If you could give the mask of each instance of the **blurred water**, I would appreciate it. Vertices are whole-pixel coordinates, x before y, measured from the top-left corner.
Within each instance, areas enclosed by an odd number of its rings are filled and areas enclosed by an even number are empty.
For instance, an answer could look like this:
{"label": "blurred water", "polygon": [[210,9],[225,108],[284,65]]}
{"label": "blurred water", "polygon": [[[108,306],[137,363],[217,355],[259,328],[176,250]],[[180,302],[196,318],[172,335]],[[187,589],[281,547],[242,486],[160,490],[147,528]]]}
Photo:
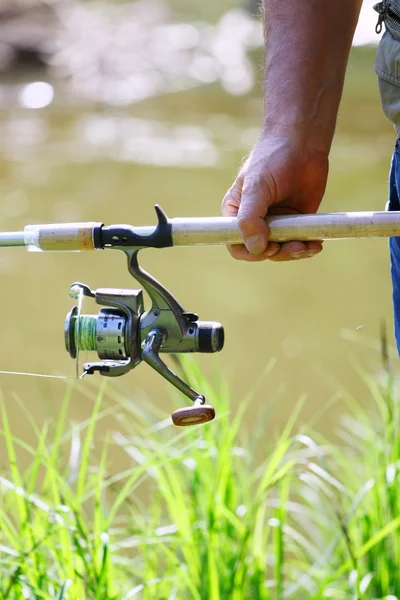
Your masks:
{"label": "blurred water", "polygon": [[[186,90],[196,86],[218,82],[229,94],[242,95],[249,93],[256,85],[257,71],[249,57],[250,52],[263,46],[261,19],[253,18],[245,8],[234,7],[225,12],[214,25],[199,19],[189,23],[176,22],[176,17],[165,0],[139,0],[127,3],[82,4],[66,0],[50,3],[53,11],[37,19],[37,9],[22,10],[0,26],[0,65],[4,70],[7,59],[12,66],[13,55],[22,44],[29,45],[25,37],[27,31],[47,67],[50,78],[67,84],[61,91],[64,103],[75,97],[88,102],[98,102],[113,106],[126,106],[165,94]],[[17,101],[26,108],[41,108],[51,103],[54,97],[52,90],[43,81],[17,87]],[[355,46],[377,43],[379,36],[375,33],[376,13],[372,8],[373,1],[365,0],[354,39]],[[6,107],[15,104],[15,91],[4,83],[0,89],[0,106]],[[54,25],[50,39],[43,27],[44,21]]]}
{"label": "blurred water", "polygon": [[[13,72],[0,80],[0,230],[18,230],[28,223],[89,220],[150,225],[156,222],[152,206],[158,201],[171,217],[217,215],[220,211],[220,201],[233,180],[242,159],[256,139],[263,116],[260,88],[261,26],[242,9],[232,8],[212,24],[196,16],[182,24],[166,4],[141,0],[133,5],[75,6],[75,22],[67,5],[63,7],[62,31],[46,60],[51,68]],[[352,361],[378,374],[380,367],[377,338],[382,317],[391,329],[391,309],[386,240],[327,243],[323,254],[312,261],[285,265],[245,265],[234,262],[223,248],[193,248],[150,251],[142,257],[147,269],[173,291],[187,310],[198,312],[202,319],[220,320],[226,327],[227,345],[220,357],[202,357],[201,363],[208,374],[214,366],[232,381],[234,406],[251,388],[273,356],[278,364],[256,394],[258,405],[276,404],[270,427],[281,425],[303,391],[309,396],[303,419],[311,418],[342,387],[362,398],[365,392]],[[74,367],[63,347],[63,320],[70,307],[68,289],[71,282],[79,279],[93,287],[133,287],[123,257],[108,251],[84,254],[28,254],[22,249],[2,249],[0,254],[1,294],[1,370],[74,374]],[[373,49],[357,48],[352,56],[332,158],[330,179],[323,210],[368,210],[384,208],[388,165],[394,138],[392,129],[381,114],[373,70]],[[17,393],[41,422],[45,416],[56,415],[65,384],[0,375],[0,384],[11,406]],[[143,364],[136,371],[115,383],[131,398],[140,398],[144,390],[157,405],[170,406],[164,382]],[[362,13],[356,43],[375,41],[375,12]],[[80,401],[74,403],[74,418],[85,418],[91,407],[79,393],[92,385],[84,380],[77,385]],[[17,408],[13,415],[19,435],[25,436],[29,428]],[[331,428],[328,415],[323,428]]]}

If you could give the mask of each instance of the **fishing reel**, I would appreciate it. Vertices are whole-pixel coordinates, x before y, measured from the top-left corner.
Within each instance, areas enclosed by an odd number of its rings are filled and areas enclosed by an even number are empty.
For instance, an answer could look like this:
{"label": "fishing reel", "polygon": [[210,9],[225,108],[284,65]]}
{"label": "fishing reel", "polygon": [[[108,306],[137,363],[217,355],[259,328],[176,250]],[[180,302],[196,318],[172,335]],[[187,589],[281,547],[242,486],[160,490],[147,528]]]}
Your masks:
{"label": "fishing reel", "polygon": [[[78,361],[79,351],[96,351],[100,361],[84,363],[82,376],[99,372],[102,376],[114,377],[123,375],[136,367],[144,361],[191,400],[194,405],[176,410],[172,415],[172,420],[175,425],[186,426],[208,422],[215,418],[215,411],[212,405],[206,404],[205,397],[193,389],[171,370],[160,357],[160,353],[171,353],[192,352],[211,353],[221,351],[224,343],[224,330],[219,322],[199,321],[198,314],[186,312],[171,293],[158,281],[140,267],[138,261],[138,249],[129,250],[121,249],[127,256],[129,273],[140,283],[151,299],[152,307],[145,312],[142,289],[113,289],[103,288],[93,291],[86,285],[79,283],[72,284],[70,288],[70,296],[79,302],[67,315],[65,323],[65,345],[70,356]],[[94,298],[95,302],[102,307],[96,315],[83,315],[80,310],[84,296]]]}

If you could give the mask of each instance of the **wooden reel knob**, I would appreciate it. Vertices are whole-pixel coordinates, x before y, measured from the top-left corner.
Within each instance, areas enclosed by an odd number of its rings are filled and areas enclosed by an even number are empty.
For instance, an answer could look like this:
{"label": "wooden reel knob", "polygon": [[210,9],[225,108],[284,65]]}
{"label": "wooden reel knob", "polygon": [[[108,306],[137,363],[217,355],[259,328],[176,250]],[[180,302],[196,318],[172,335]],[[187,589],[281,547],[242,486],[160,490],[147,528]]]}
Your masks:
{"label": "wooden reel knob", "polygon": [[215,410],[213,406],[207,404],[199,405],[195,405],[178,409],[172,413],[172,421],[177,426],[189,426],[206,423],[214,419],[215,417]]}

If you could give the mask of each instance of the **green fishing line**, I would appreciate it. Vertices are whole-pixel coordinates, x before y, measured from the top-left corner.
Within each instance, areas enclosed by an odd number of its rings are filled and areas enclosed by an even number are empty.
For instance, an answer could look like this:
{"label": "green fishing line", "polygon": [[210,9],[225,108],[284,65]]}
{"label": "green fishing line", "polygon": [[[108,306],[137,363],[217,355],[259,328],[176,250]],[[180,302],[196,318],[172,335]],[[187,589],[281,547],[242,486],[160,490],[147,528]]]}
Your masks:
{"label": "green fishing line", "polygon": [[76,319],[75,324],[75,341],[76,347],[83,351],[92,351],[96,350],[96,332],[97,316],[91,315],[80,315],[79,320],[79,328],[78,325],[78,319]]}

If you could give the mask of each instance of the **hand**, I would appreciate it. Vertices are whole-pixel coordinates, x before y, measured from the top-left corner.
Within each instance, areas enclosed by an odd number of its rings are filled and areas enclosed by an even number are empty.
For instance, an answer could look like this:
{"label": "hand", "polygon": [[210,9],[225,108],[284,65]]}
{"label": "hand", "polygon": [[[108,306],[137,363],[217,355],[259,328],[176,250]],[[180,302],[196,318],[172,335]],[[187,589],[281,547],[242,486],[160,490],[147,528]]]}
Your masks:
{"label": "hand", "polygon": [[328,156],[319,150],[309,150],[305,141],[296,136],[269,134],[264,133],[240,171],[234,183],[225,196],[222,203],[222,212],[224,216],[237,216],[239,229],[245,245],[233,245],[228,248],[232,256],[237,259],[251,261],[259,261],[268,259],[278,262],[315,256],[322,250],[322,242],[316,241],[305,242],[293,241],[282,243],[268,242],[268,229],[264,219],[267,214],[310,213],[317,212],[325,190],[328,173]]}

